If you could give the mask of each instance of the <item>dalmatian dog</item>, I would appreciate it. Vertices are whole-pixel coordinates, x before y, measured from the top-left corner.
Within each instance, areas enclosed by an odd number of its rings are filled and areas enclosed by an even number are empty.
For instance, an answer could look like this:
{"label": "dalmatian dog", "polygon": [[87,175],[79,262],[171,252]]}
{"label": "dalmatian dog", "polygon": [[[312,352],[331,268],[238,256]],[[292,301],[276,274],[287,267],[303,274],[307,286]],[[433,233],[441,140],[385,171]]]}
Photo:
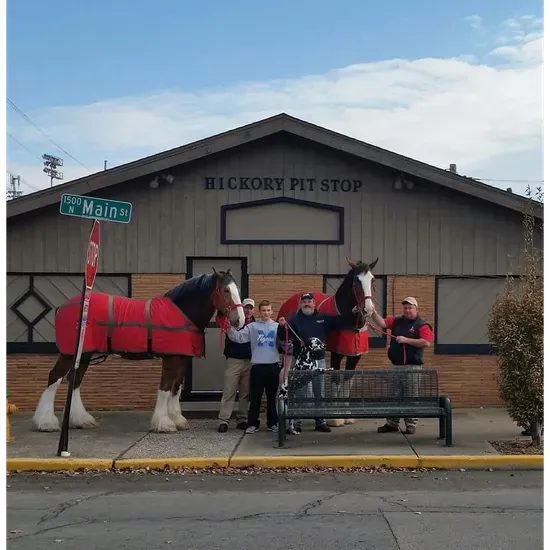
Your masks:
{"label": "dalmatian dog", "polygon": [[[324,365],[324,361],[319,366],[320,360],[324,360],[325,357],[326,344],[316,337],[311,337],[303,343],[299,354],[296,359],[292,370],[307,371],[317,371],[322,372],[325,370]],[[288,397],[288,379],[285,377],[280,386],[279,393],[279,397]],[[294,427],[294,421],[289,419],[289,425],[287,429],[287,433],[292,434],[298,434]],[[304,378],[304,384],[309,383],[309,377]]]}

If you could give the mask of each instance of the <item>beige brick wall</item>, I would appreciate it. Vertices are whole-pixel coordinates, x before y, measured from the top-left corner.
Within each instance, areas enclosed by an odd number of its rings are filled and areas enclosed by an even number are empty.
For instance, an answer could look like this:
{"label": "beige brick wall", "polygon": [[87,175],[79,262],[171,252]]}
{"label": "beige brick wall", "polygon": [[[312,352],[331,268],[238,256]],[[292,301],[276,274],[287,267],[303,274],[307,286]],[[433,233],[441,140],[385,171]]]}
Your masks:
{"label": "beige brick wall", "polygon": [[[133,410],[151,410],[154,406],[160,374],[160,361],[148,361],[132,362],[111,356],[104,364],[90,367],[84,380],[82,392],[84,401],[88,409]],[[455,407],[492,406],[501,406],[495,376],[497,369],[496,358],[492,356],[464,355],[460,356],[434,355],[432,347],[425,351],[425,367],[437,368],[440,374],[441,391],[449,395]],[[12,401],[23,411],[33,411],[46,384],[49,372],[56,360],[56,355],[15,354],[7,356],[7,385],[12,393]],[[283,301],[293,294],[302,291],[322,291],[322,276],[316,275],[299,276],[291,275],[249,275],[250,296],[257,302],[264,298],[272,301],[276,313]],[[420,277],[388,276],[387,292],[388,314],[400,314],[402,297],[412,295],[418,299],[421,315],[432,324],[434,319],[435,277]],[[184,280],[185,274],[148,274],[132,276],[133,297],[146,298],[160,294]],[[387,349],[373,349],[361,359],[360,368],[379,368],[388,366]],[[56,407],[63,407],[67,384],[62,384],[56,399]]]}

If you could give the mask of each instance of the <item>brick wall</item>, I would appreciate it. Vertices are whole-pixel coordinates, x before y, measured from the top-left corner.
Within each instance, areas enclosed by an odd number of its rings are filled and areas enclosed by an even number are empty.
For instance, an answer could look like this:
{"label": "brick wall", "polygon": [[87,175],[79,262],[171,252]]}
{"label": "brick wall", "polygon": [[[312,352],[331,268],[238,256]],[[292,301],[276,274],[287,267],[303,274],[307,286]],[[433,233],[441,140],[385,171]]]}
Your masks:
{"label": "brick wall", "polygon": [[[105,363],[89,368],[83,383],[83,399],[86,407],[92,410],[108,409],[113,410],[150,409],[154,407],[160,374],[160,361],[129,362],[116,357],[110,357]],[[432,347],[425,351],[425,367],[437,368],[440,372],[441,390],[452,398],[455,407],[487,406],[501,406],[495,376],[497,369],[495,356],[461,355],[463,356],[434,355]],[[7,385],[12,393],[12,401],[23,411],[33,411],[47,382],[48,374],[56,359],[54,355],[15,354],[7,356]],[[249,275],[249,294],[258,303],[262,298],[272,301],[275,314],[283,302],[292,294],[303,291],[323,291],[322,275],[299,276],[293,275]],[[387,291],[388,314],[400,314],[402,298],[409,295],[416,297],[419,302],[420,314],[432,324],[434,319],[435,278],[431,277],[388,276]],[[185,279],[185,274],[144,274],[132,276],[132,291],[135,298],[145,298],[160,294]],[[388,366],[387,348],[372,350],[360,360],[360,368],[379,368]],[[56,407],[63,407],[67,384],[62,384],[56,399]]]}

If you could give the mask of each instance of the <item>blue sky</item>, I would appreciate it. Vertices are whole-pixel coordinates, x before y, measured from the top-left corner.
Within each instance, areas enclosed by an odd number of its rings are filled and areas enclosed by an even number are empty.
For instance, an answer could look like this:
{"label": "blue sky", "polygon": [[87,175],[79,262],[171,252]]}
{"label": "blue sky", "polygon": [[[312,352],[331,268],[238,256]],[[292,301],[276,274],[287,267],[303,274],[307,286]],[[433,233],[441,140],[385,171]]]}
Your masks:
{"label": "blue sky", "polygon": [[[526,15],[542,17],[542,3],[529,0],[522,2],[507,0],[479,2],[404,1],[378,2],[367,0],[348,0],[341,2],[322,0],[259,2],[236,0],[230,3],[219,0],[206,2],[131,0],[80,2],[64,0],[9,0],[7,10],[7,96],[69,152],[97,168],[102,162],[100,153],[116,163],[133,159],[128,147],[112,143],[104,150],[96,144],[97,152],[72,130],[68,130],[67,109],[84,107],[107,101],[120,102],[121,98],[145,98],[155,93],[174,93],[186,98],[225,92],[247,84],[277,81],[295,82],[309,75],[326,75],[352,65],[364,65],[391,60],[444,60],[465,55],[476,56],[478,63],[493,65],[496,60],[487,58],[488,52],[499,44],[494,41],[503,22]],[[8,131],[38,155],[49,145],[21,128],[21,122],[8,106]],[[8,139],[8,164],[20,168],[37,161],[18,145]],[[165,144],[161,139],[158,144],[148,143],[134,149],[137,156],[159,151]],[[467,18],[475,14],[481,18],[482,28],[476,28]],[[529,170],[530,177],[542,178],[542,164],[539,170]],[[227,130],[222,119],[211,128],[216,131]],[[59,109],[65,109],[63,121],[52,118]],[[33,179],[34,170],[28,169],[22,178]],[[190,133],[181,135],[181,139],[198,137]],[[82,114],[72,110],[73,122]],[[207,103],[194,103],[195,111]],[[212,114],[202,113],[210,123]]]}

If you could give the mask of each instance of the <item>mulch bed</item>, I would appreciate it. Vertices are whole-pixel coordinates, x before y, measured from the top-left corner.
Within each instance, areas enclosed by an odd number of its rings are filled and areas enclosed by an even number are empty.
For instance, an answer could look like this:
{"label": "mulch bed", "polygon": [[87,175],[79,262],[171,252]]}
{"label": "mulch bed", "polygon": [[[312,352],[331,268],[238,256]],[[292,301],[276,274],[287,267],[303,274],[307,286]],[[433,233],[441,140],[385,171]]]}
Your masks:
{"label": "mulch bed", "polygon": [[543,455],[544,441],[542,441],[540,446],[534,446],[530,438],[509,440],[489,441],[489,442],[500,454],[507,455],[514,455],[518,454],[525,455]]}

